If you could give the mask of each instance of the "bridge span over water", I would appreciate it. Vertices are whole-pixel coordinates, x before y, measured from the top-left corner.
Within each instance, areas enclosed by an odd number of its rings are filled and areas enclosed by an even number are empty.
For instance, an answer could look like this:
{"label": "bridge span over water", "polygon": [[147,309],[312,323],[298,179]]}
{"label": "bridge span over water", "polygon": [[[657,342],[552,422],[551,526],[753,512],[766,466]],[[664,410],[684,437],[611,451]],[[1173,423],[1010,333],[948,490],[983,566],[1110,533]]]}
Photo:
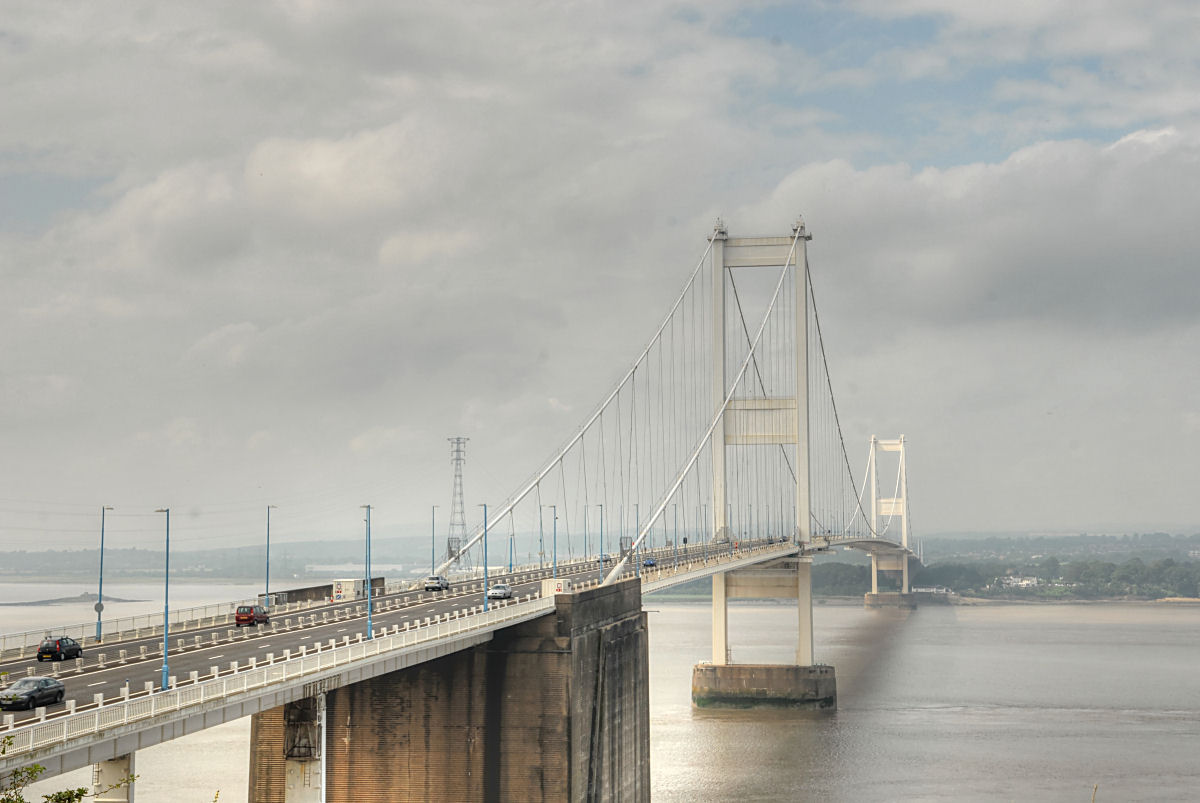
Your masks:
{"label": "bridge span over water", "polygon": [[[576,433],[504,503],[483,509],[483,523],[468,537],[448,540],[439,572],[457,577],[451,592],[424,593],[401,585],[375,585],[363,601],[275,606],[269,626],[232,628],[227,611],[165,620],[87,641],[85,659],[51,666],[69,692],[61,705],[5,716],[0,734],[8,743],[0,775],[37,761],[52,774],[94,764],[97,789],[135,771],[136,750],[244,716],[252,716],[251,801],[440,799],[649,800],[648,644],[641,595],[700,578],[713,578],[713,656],[692,675],[695,704],[832,707],[837,700],[834,670],[813,660],[811,570],[814,554],[842,547],[869,552],[876,600],[878,571],[896,571],[906,594],[910,543],[904,440],[872,440],[864,482],[855,483],[834,402],[809,275],[806,226],[799,220],[788,237],[733,238],[718,221],[704,254],[644,352]],[[797,600],[796,663],[781,668],[733,663],[726,604],[736,597],[773,597]],[[0,669],[13,677],[38,671],[22,645],[0,642]],[[898,456],[897,480],[890,496],[879,495],[877,452]],[[518,543],[536,540],[537,566],[513,566]],[[498,579],[514,585],[514,599],[489,602],[484,590]],[[495,573],[497,539],[510,568]],[[127,801],[130,789],[122,786],[101,799]],[[546,512],[550,517],[551,560],[546,560]]]}

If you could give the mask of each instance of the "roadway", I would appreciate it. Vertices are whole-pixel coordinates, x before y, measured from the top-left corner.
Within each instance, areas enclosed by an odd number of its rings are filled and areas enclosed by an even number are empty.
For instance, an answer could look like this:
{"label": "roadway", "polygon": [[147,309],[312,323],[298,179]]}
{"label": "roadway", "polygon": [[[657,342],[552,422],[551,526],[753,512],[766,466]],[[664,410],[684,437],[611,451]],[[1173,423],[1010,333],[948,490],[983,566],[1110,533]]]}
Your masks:
{"label": "roadway", "polygon": [[[341,644],[366,638],[366,600],[355,600],[316,606],[299,612],[271,617],[271,623],[238,628],[225,624],[170,631],[169,672],[179,686],[233,673],[238,669],[334,643]],[[40,663],[35,658],[13,659],[0,662],[0,673],[7,673],[8,683],[27,675],[58,678],[65,686],[65,701],[45,707],[45,718],[94,707],[98,694],[107,702],[127,694],[131,699],[157,691],[161,685],[163,657],[161,629],[156,636],[135,637],[87,647],[81,659]],[[484,598],[481,578],[454,582],[448,592],[405,592],[376,596],[371,621],[375,633],[421,626],[439,617],[483,606]],[[510,582],[515,598],[540,595],[542,579],[551,576],[551,567],[490,576],[489,583]],[[604,576],[596,561],[560,564],[558,575],[580,583]],[[666,567],[675,559],[676,550],[670,545],[643,552]],[[678,549],[678,560],[697,559],[713,550],[711,545],[695,545]],[[41,716],[41,710],[2,712],[18,726]],[[611,557],[603,572],[612,569]]]}

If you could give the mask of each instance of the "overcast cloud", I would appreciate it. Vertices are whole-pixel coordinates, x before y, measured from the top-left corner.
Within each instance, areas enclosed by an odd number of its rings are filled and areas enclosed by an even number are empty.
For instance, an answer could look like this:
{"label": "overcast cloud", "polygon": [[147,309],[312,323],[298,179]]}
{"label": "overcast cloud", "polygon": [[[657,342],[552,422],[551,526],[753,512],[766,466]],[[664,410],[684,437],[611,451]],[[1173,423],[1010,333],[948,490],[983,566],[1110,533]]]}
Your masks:
{"label": "overcast cloud", "polygon": [[156,506],[186,511],[180,539],[193,547],[256,537],[267,502],[281,538],[352,537],[368,501],[382,535],[427,533],[430,505],[450,506],[449,435],[468,435],[467,502],[499,502],[567,437],[637,355],[695,263],[718,214],[735,234],[785,234],[798,213],[809,222],[813,276],[851,454],[861,467],[869,436],[908,436],[914,528],[920,532],[1016,529],[1135,531],[1197,528],[1191,500],[1200,435],[1200,226],[1200,61],[1200,14],[1194,4],[866,2],[848,4],[573,4],[217,3],[9,4],[0,25],[0,545],[13,548],[92,546],[99,505],[115,505],[111,526],[131,543],[156,543]]}

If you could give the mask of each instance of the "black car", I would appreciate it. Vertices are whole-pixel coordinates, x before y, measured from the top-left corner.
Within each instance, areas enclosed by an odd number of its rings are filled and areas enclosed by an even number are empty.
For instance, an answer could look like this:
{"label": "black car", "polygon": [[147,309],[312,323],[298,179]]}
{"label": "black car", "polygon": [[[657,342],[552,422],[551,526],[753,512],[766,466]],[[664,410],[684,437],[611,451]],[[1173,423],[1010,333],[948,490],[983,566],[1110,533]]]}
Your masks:
{"label": "black car", "polygon": [[41,677],[25,677],[18,680],[6,689],[0,692],[0,709],[32,709],[36,707],[61,702],[65,694],[64,684],[56,679]]}
{"label": "black car", "polygon": [[37,661],[52,660],[62,660],[69,658],[82,656],[82,646],[72,638],[64,636],[47,637],[38,648]]}

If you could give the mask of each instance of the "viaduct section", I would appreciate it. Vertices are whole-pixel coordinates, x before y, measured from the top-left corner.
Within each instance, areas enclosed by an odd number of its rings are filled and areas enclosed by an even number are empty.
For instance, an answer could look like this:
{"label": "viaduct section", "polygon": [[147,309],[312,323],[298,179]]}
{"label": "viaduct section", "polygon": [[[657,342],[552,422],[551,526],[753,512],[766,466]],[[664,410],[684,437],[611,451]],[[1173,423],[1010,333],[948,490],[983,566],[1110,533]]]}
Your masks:
{"label": "viaduct section", "polygon": [[490,641],[410,668],[327,690],[315,683],[306,698],[255,714],[252,721],[249,800],[254,803],[426,800],[621,801],[650,799],[647,621],[642,609],[640,580],[633,578],[614,585],[556,594],[553,613],[497,631]]}

